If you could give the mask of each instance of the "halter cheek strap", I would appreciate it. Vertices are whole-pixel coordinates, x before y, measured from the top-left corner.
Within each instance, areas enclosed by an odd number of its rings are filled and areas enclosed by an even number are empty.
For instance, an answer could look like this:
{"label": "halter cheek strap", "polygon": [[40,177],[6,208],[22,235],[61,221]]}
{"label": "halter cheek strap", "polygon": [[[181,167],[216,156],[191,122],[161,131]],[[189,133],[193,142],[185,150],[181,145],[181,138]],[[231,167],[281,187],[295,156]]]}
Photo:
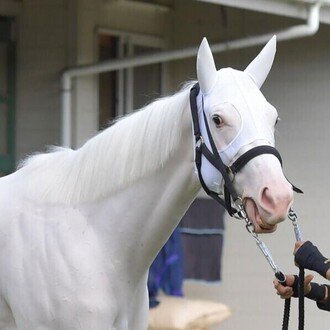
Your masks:
{"label": "halter cheek strap", "polygon": [[[202,135],[200,129],[198,117],[198,109],[197,105],[196,98],[199,93],[200,88],[198,83],[192,87],[190,94],[190,100],[191,110],[193,125],[195,140],[195,162],[198,173],[199,180],[203,188],[208,195],[224,206],[231,216],[235,214],[238,211],[232,207],[230,195],[234,201],[238,199],[238,196],[230,179],[228,173],[227,175],[226,167],[218,153],[207,122],[204,111],[203,112],[204,119],[207,133],[212,151],[211,152],[205,143]],[[220,172],[224,180],[227,193],[225,195],[225,199],[220,198],[218,194],[208,188],[204,180],[201,172],[202,162],[202,155]]]}
{"label": "halter cheek strap", "polygon": [[[198,108],[196,100],[200,90],[198,82],[191,88],[190,95],[190,102],[193,125],[195,140],[195,161],[199,179],[202,186],[206,193],[220,204],[225,207],[228,212],[232,217],[241,211],[232,206],[232,201],[236,204],[241,202],[241,198],[239,197],[228,173],[236,174],[238,172],[252,159],[262,154],[271,154],[278,158],[282,166],[282,160],[280,154],[274,147],[266,145],[254,147],[242,155],[230,166],[226,166],[223,162],[220,156],[213,139],[204,110],[203,111],[203,117],[207,135],[210,143],[211,151],[206,145],[200,129],[198,114]],[[203,178],[201,169],[202,167],[202,155],[220,172],[224,180],[224,200],[215,192],[209,189]],[[293,189],[298,192],[303,192],[300,190],[292,185]]]}

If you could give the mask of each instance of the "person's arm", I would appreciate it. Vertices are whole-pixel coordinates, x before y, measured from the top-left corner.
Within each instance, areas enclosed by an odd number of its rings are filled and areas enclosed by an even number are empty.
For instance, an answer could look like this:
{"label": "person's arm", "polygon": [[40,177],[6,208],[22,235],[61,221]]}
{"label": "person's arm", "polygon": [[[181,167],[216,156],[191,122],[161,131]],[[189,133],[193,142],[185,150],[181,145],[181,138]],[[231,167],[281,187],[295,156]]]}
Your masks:
{"label": "person's arm", "polygon": [[295,247],[294,253],[295,257],[295,263],[300,266],[304,268],[318,272],[322,276],[330,280],[330,260],[323,256],[316,246],[309,241],[304,242],[296,242]]}
{"label": "person's arm", "polygon": [[326,291],[325,296],[323,300],[319,301],[316,302],[319,309],[327,311],[330,311],[330,293],[329,295],[330,286],[328,285],[324,285],[325,291]]}

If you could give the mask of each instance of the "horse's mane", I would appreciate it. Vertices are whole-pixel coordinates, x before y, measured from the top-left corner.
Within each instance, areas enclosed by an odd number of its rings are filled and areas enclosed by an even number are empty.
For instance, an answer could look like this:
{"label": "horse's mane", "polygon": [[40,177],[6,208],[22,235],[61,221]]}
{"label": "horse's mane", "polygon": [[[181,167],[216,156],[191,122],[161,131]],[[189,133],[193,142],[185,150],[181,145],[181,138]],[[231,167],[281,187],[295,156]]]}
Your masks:
{"label": "horse's mane", "polygon": [[136,112],[121,118],[112,125],[89,140],[80,148],[76,150],[68,148],[52,148],[49,152],[30,156],[22,162],[19,172],[28,180],[26,187],[30,187],[29,195],[43,201],[70,204],[82,203],[99,199],[121,189],[147,174],[160,168],[170,157],[179,144],[183,117],[183,109],[188,106],[188,90],[191,84],[187,84],[182,90],[175,95],[159,99]]}

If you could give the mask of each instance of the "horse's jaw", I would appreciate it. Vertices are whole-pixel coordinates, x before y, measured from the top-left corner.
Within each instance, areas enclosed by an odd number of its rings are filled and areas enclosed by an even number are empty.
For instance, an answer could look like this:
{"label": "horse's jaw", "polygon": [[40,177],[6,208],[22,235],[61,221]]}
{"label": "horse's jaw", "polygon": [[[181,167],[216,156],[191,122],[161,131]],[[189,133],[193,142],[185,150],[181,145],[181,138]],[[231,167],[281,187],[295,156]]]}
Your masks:
{"label": "horse's jaw", "polygon": [[261,213],[258,208],[258,207],[252,198],[244,198],[243,203],[244,201],[245,210],[249,220],[253,223],[255,231],[258,233],[270,233],[274,232],[277,228],[277,224],[273,225],[268,223],[263,220]]}
{"label": "horse's jaw", "polygon": [[248,217],[252,222],[257,233],[272,233],[277,229],[277,225],[285,220],[292,204],[292,199],[288,193],[288,198],[283,201],[279,202],[279,207],[275,209],[270,210],[263,207],[260,201],[256,201],[252,198],[248,197],[244,197],[243,201],[245,208],[246,213]]}

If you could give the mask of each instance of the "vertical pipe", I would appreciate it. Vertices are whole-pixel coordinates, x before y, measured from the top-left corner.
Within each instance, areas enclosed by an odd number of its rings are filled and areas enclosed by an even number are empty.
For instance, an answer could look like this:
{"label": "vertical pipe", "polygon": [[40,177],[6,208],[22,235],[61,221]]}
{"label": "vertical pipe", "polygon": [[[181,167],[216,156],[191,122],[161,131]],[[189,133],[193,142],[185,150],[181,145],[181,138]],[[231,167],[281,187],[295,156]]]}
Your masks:
{"label": "vertical pipe", "polygon": [[71,147],[72,143],[71,138],[72,138],[71,134],[72,120],[71,108],[72,96],[71,92],[72,86],[71,77],[64,73],[62,77],[62,89],[61,94],[62,92],[61,105],[61,128],[62,126],[61,135],[61,145],[64,147]]}

